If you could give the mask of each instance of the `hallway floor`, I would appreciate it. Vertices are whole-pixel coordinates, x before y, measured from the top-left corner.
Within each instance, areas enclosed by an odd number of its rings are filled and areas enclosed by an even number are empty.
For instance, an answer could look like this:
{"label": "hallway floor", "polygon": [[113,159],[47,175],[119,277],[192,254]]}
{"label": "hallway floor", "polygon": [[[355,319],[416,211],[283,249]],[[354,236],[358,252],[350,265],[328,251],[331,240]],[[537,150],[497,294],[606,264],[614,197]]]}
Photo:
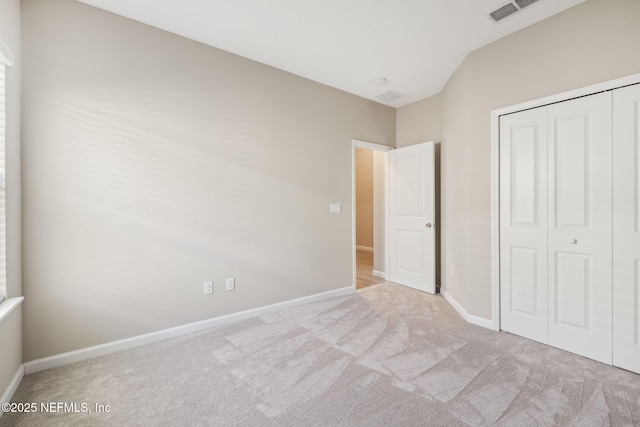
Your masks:
{"label": "hallway floor", "polygon": [[377,284],[385,282],[384,278],[373,276],[373,252],[360,249],[356,249],[356,274],[357,278],[356,283],[356,289],[362,289]]}

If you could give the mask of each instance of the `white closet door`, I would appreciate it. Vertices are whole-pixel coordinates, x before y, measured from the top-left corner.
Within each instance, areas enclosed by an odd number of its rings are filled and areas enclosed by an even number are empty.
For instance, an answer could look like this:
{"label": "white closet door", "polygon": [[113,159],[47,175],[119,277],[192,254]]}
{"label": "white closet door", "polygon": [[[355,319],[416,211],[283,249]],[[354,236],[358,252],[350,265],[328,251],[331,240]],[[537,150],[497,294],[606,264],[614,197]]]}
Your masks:
{"label": "white closet door", "polygon": [[547,343],[547,110],[545,107],[500,117],[500,198],[501,202],[500,219],[501,328],[506,331],[541,342]]}
{"label": "white closet door", "polygon": [[611,93],[602,93],[557,104],[548,107],[549,130],[548,163],[549,172],[548,200],[549,216],[548,249],[549,311],[548,344],[606,363],[612,363],[612,245],[611,240],[612,218],[612,207]]}
{"label": "white closet door", "polygon": [[640,216],[640,85],[614,90],[614,121],[613,126],[614,144],[613,148],[614,152],[613,235],[614,264],[613,269],[613,364],[626,369],[640,373]]}

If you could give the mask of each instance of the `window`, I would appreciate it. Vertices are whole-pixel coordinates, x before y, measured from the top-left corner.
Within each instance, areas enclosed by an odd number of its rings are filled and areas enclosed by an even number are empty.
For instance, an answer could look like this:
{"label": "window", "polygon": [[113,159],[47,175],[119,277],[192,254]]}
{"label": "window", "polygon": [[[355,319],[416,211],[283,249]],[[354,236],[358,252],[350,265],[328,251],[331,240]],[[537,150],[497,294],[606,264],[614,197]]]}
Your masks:
{"label": "window", "polygon": [[6,238],[5,215],[5,134],[6,136],[5,127],[5,62],[0,54],[0,303],[6,298]]}
{"label": "window", "polygon": [[6,107],[5,96],[5,73],[6,65],[11,65],[12,59],[10,53],[0,39],[0,303],[5,299],[7,294],[6,267],[6,252],[5,199],[5,144],[6,128],[5,111]]}

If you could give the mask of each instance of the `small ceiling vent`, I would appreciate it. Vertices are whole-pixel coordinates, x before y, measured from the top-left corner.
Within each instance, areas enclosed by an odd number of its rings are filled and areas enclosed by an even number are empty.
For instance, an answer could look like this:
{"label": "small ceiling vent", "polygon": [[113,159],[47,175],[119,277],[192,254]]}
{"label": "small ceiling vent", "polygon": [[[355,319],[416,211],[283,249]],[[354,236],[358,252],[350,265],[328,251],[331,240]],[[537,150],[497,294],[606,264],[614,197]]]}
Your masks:
{"label": "small ceiling vent", "polygon": [[516,0],[515,2],[520,9],[522,9],[538,1],[539,0]]}
{"label": "small ceiling vent", "polygon": [[400,98],[405,96],[404,94],[397,92],[389,90],[389,91],[379,94],[374,99],[383,103],[384,103],[388,104]]}
{"label": "small ceiling vent", "polygon": [[[489,14],[493,20],[497,22],[518,11],[518,9],[511,3],[510,3]],[[529,0],[529,3],[533,1]]]}

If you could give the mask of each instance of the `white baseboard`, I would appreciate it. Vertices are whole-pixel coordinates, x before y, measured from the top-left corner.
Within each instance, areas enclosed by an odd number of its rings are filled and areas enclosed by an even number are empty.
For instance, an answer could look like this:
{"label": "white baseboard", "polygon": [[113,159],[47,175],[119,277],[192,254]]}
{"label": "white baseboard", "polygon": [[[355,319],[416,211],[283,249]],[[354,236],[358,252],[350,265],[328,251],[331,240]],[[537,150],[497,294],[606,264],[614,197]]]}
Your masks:
{"label": "white baseboard", "polygon": [[490,329],[494,329],[492,320],[472,315],[466,312],[466,310],[452,297],[445,291],[441,290],[441,293],[443,296],[460,315],[469,323],[473,324]]}
{"label": "white baseboard", "polygon": [[[21,382],[24,376],[25,372],[24,366],[21,364],[15,374],[4,393],[0,399],[0,404],[10,402],[13,396]],[[0,410],[0,417],[2,416],[3,412]]]}
{"label": "white baseboard", "polygon": [[295,299],[209,319],[142,335],[68,352],[24,363],[24,374],[29,375],[43,370],[76,362],[159,341],[243,320],[268,313],[330,298],[350,294],[354,292],[353,286],[347,287]]}
{"label": "white baseboard", "polygon": [[375,250],[371,247],[364,246],[360,245],[356,245],[356,249],[361,250],[372,252]]}
{"label": "white baseboard", "polygon": [[372,274],[373,276],[382,278],[386,280],[388,280],[385,272],[377,271],[378,270],[373,270]]}

